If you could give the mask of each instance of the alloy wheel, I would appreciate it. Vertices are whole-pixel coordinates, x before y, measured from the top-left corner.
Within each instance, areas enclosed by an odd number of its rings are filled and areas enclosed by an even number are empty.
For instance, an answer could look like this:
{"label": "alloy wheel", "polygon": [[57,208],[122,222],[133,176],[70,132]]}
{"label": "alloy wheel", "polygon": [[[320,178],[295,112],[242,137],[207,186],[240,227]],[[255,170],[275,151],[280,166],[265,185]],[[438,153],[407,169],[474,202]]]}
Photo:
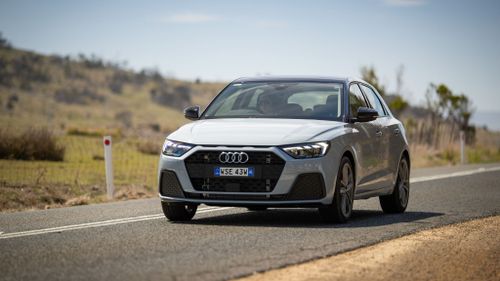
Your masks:
{"label": "alloy wheel", "polygon": [[339,191],[341,198],[340,197],[341,210],[342,214],[346,217],[350,216],[352,211],[353,205],[354,178],[352,169],[349,163],[344,163],[344,165],[342,168],[342,173],[340,183],[340,187]]}
{"label": "alloy wheel", "polygon": [[405,159],[401,161],[398,173],[398,180],[399,198],[401,205],[406,207],[407,203],[408,203],[409,191],[409,172],[408,165]]}

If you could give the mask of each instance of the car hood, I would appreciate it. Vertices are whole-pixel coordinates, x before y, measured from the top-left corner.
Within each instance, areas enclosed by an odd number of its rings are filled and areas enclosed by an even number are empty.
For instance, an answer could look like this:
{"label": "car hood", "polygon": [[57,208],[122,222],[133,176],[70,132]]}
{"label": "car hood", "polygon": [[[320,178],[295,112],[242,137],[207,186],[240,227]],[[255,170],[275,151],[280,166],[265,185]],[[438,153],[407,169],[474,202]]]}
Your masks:
{"label": "car hood", "polygon": [[168,136],[169,139],[182,142],[201,145],[217,145],[254,146],[258,145],[269,146],[329,140],[331,137],[331,133],[337,129],[344,127],[345,123],[335,121],[317,120],[295,119],[241,118],[229,118],[227,119],[206,119],[193,122],[183,126]]}

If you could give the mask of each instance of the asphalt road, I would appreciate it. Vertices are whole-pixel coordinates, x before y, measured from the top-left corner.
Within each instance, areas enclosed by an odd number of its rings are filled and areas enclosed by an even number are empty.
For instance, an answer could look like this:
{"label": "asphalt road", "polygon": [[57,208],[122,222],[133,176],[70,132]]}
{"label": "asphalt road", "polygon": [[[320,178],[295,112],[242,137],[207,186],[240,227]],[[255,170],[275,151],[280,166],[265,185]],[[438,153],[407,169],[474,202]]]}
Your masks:
{"label": "asphalt road", "polygon": [[197,280],[215,280],[228,279],[326,256],[393,238],[424,229],[481,217],[500,214],[500,164],[494,164],[418,170],[412,171],[411,197],[408,210],[405,214],[386,215],[381,212],[377,198],[356,202],[352,220],[348,224],[332,225],[323,223],[316,211],[305,209],[275,209],[265,212],[250,212],[240,208],[216,208],[202,206],[192,223],[171,223],[162,217],[158,199],[150,199],[38,211],[0,214],[0,280]]}

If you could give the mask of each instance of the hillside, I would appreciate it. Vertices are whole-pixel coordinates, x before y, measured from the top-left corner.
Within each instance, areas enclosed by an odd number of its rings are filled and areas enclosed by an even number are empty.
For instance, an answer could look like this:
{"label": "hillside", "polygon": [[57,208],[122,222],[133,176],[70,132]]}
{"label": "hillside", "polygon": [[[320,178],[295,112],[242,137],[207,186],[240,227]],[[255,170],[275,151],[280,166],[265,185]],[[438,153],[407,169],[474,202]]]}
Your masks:
{"label": "hillside", "polygon": [[33,126],[45,126],[60,133],[77,130],[88,131],[117,130],[126,135],[157,133],[168,133],[186,122],[182,115],[182,109],[189,104],[205,105],[225,85],[221,83],[198,83],[165,78],[157,71],[147,69],[137,72],[127,69],[121,65],[103,61],[95,57],[86,57],[82,55],[75,58],[54,55],[46,56],[13,48],[4,45],[0,50],[0,123],[4,129],[8,128],[17,130]]}
{"label": "hillside", "polygon": [[0,39],[0,159],[0,211],[30,208],[47,208],[106,201],[102,135],[113,135],[113,155],[115,198],[119,200],[154,196],[156,192],[156,166],[162,143],[167,134],[187,122],[182,113],[183,108],[191,104],[206,105],[225,85],[221,83],[188,82],[164,77],[153,68],[134,72],[120,64],[103,61],[95,57],[63,57],[55,55],[48,56],[13,48]]}
{"label": "hillside", "polygon": [[[102,135],[113,135],[113,162],[115,191],[115,200],[155,196],[157,192],[157,169],[158,157],[165,135],[187,122],[182,115],[182,109],[191,104],[205,106],[226,84],[220,83],[192,82],[163,77],[156,69],[133,71],[119,63],[107,62],[95,57],[80,55],[76,57],[47,56],[13,48],[0,39],[0,211],[33,208],[47,208],[106,201]],[[456,133],[445,119],[439,127],[429,120],[429,110],[410,106],[396,113],[405,123],[411,151],[413,167],[456,164],[460,162]],[[466,151],[469,162],[488,162],[500,160],[500,133],[492,133],[479,128],[476,133],[477,142]],[[387,94],[388,101],[396,97]]]}

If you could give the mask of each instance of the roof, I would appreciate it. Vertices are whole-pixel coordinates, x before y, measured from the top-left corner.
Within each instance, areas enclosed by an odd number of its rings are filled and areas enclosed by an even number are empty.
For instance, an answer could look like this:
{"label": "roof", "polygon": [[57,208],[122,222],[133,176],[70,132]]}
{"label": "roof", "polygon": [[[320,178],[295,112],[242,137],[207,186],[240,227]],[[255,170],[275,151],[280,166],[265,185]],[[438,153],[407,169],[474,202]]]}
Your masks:
{"label": "roof", "polygon": [[343,82],[350,81],[358,79],[353,79],[346,77],[321,76],[320,76],[259,76],[255,77],[245,77],[239,78],[233,81],[233,83],[257,82],[271,82],[275,81],[292,82]]}

